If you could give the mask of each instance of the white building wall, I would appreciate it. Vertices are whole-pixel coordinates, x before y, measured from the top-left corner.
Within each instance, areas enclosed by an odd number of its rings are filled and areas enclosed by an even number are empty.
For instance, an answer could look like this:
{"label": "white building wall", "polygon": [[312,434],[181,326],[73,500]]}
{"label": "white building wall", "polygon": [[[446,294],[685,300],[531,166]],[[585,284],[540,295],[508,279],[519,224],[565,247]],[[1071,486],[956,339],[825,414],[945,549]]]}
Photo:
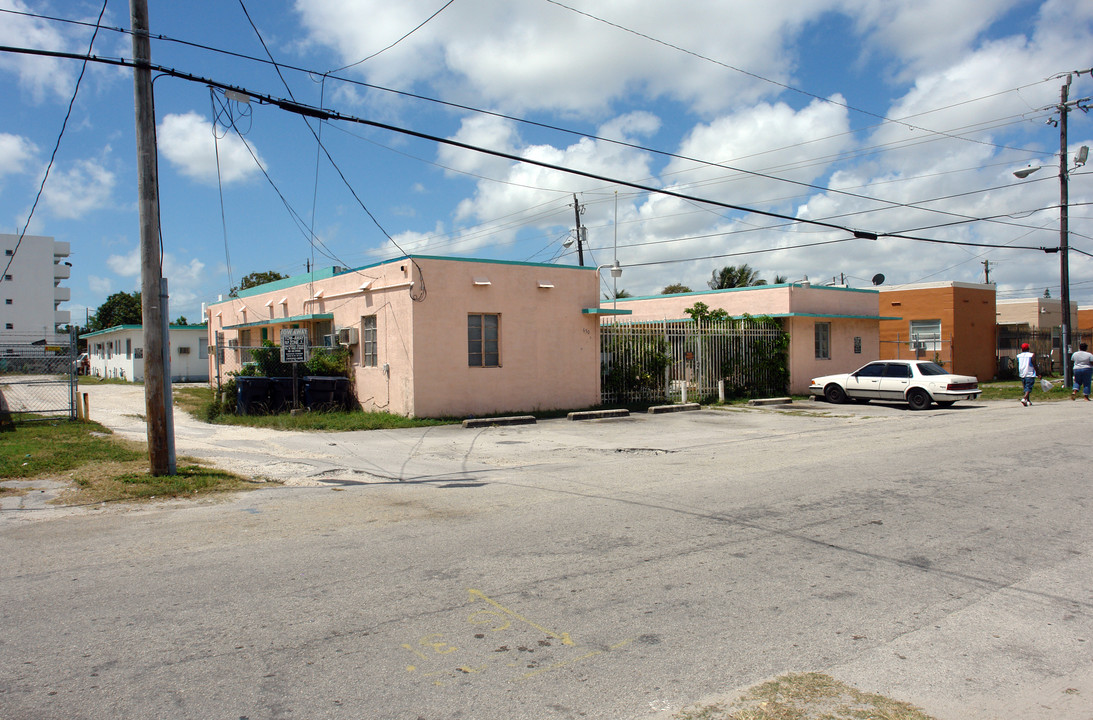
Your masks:
{"label": "white building wall", "polygon": [[[137,325],[127,325],[81,336],[87,340],[91,375],[106,378],[120,378],[135,382],[143,381],[143,328]],[[205,325],[195,326],[171,326],[169,339],[171,355],[170,370],[172,382],[208,382],[208,360]]]}
{"label": "white building wall", "polygon": [[70,289],[59,285],[70,277],[70,266],[65,264],[70,249],[68,243],[55,241],[52,237],[26,235],[20,245],[18,235],[0,234],[0,331],[20,335],[54,336],[58,327],[70,323],[70,311],[57,309],[60,304],[70,299]]}

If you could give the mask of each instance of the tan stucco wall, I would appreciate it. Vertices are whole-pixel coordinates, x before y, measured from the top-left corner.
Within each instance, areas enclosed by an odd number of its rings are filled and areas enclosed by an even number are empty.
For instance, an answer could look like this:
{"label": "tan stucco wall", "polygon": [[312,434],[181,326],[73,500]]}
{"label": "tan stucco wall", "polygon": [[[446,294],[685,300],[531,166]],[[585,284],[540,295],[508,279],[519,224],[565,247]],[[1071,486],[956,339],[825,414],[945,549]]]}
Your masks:
{"label": "tan stucco wall", "polygon": [[[794,394],[807,394],[811,379],[819,376],[852,371],[879,357],[879,338],[876,320],[799,317],[787,318],[787,330],[791,336],[789,352],[791,373],[790,392]],[[831,322],[830,359],[819,359],[815,357],[815,325],[819,322]],[[855,353],[855,338],[860,338],[861,353]]]}
{"label": "tan stucco wall", "polygon": [[[599,327],[597,315],[583,314],[581,309],[598,307],[598,280],[595,270],[560,266],[464,262],[445,260],[419,259],[428,290],[426,300],[415,307],[413,335],[417,340],[414,364],[415,414],[420,416],[483,415],[517,411],[582,408],[599,404]],[[468,367],[467,318],[470,313],[500,314],[500,368]]]}
{"label": "tan stucco wall", "polygon": [[[1002,300],[996,301],[996,324],[1001,325],[1012,325],[1025,324],[1029,326],[1031,330],[1049,330],[1054,327],[1062,326],[1062,304],[1060,300],[1055,298],[1031,298],[1027,299]],[[1077,303],[1071,301],[1071,318],[1077,318]]]}
{"label": "tan stucco wall", "polygon": [[[221,330],[239,323],[262,322],[273,342],[277,342],[282,319],[314,314],[333,314],[332,329],[354,327],[363,341],[362,316],[376,315],[378,367],[362,367],[362,343],[351,346],[355,395],[364,408],[417,416],[457,416],[494,414],[502,412],[591,407],[599,403],[599,341],[597,316],[581,314],[581,309],[597,307],[598,279],[594,268],[415,257],[359,268],[310,282],[296,280],[274,284],[275,289],[256,288],[240,297],[216,303],[207,308],[211,334],[220,329],[228,340],[237,337],[238,330]],[[468,368],[467,319],[469,313],[501,314],[501,368]],[[222,369],[222,376],[236,367],[229,362]],[[490,285],[475,285],[475,280],[488,280]]]}

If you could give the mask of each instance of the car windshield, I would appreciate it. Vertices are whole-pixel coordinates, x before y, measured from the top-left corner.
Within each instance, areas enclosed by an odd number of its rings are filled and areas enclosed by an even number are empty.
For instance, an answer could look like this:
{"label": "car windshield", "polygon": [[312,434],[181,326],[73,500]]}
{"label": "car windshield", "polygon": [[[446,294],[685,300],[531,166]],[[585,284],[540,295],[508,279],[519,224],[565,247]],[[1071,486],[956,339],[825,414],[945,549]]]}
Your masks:
{"label": "car windshield", "polygon": [[941,366],[932,362],[922,362],[917,365],[919,373],[924,376],[945,375],[949,374],[949,372]]}

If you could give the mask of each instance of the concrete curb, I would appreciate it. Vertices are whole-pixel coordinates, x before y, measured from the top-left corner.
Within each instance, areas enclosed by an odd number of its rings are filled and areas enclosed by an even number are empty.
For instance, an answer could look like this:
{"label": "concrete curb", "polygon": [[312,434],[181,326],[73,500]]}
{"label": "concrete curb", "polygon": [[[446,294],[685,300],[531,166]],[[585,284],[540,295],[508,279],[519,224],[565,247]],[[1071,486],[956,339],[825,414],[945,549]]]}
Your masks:
{"label": "concrete curb", "polygon": [[792,398],[788,397],[779,397],[775,398],[753,399],[748,401],[747,406],[753,406],[778,405],[792,404]]}
{"label": "concrete curb", "polygon": [[628,409],[613,409],[609,410],[583,411],[571,412],[567,414],[567,419],[571,421],[623,417],[629,417],[630,413]]}
{"label": "concrete curb", "polygon": [[536,424],[536,417],[528,415],[526,416],[517,416],[490,418],[475,418],[465,419],[462,423],[462,428],[477,428],[499,426],[517,425]]}
{"label": "concrete curb", "polygon": [[700,410],[702,406],[698,403],[688,403],[684,404],[666,405],[648,407],[647,413],[654,414],[689,411]]}

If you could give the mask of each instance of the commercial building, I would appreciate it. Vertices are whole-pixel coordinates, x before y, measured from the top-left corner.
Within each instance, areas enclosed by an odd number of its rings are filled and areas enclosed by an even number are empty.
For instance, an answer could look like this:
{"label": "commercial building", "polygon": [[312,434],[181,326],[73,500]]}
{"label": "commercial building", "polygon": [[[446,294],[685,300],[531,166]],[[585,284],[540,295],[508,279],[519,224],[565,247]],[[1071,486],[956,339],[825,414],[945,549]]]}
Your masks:
{"label": "commercial building", "polygon": [[57,309],[60,304],[71,299],[70,289],[60,284],[70,277],[71,267],[65,260],[69,255],[69,243],[56,241],[51,237],[26,235],[20,244],[18,235],[0,234],[0,327],[0,333],[53,342],[60,328],[70,323],[70,311]]}
{"label": "commercial building", "polygon": [[[84,334],[79,337],[87,342],[90,375],[105,378],[120,378],[135,382],[144,381],[143,329],[141,325],[119,325],[104,330]],[[208,382],[208,363],[207,330],[205,325],[170,325],[169,332],[170,367],[169,371],[171,382]]]}
{"label": "commercial building", "polygon": [[225,379],[250,359],[246,348],[260,346],[265,339],[279,345],[281,329],[306,329],[311,345],[349,348],[352,394],[363,408],[421,417],[488,415],[508,412],[589,407],[599,404],[599,364],[598,277],[594,268],[425,256],[410,256],[354,269],[330,268],[244,290],[207,306],[208,344],[222,349],[209,357],[209,377]]}
{"label": "commercial building", "polygon": [[934,360],[954,373],[972,375],[982,380],[991,380],[996,374],[995,330],[996,302],[995,285],[949,281],[886,286],[879,286],[879,312],[887,317],[880,322],[880,359],[917,359]]}

